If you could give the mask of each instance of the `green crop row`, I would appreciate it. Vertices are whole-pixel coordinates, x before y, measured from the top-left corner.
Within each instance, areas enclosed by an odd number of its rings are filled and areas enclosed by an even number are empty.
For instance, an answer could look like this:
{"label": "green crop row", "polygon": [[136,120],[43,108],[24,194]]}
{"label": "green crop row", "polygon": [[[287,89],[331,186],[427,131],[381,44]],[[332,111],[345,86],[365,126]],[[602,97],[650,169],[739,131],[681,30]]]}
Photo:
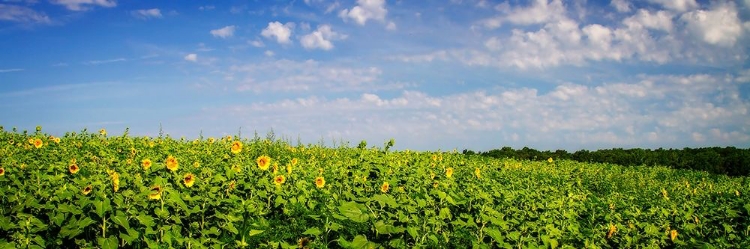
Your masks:
{"label": "green crop row", "polygon": [[367,146],[329,148],[313,145],[292,145],[285,141],[231,137],[194,140],[122,136],[112,137],[105,133],[69,133],[59,139],[38,131],[33,133],[0,132],[0,248],[262,248],[322,248],[333,247],[356,248],[436,248],[568,248],[695,247],[750,248],[750,202],[747,179],[657,167],[627,167],[560,160],[537,162],[496,159],[442,152],[390,151]]}

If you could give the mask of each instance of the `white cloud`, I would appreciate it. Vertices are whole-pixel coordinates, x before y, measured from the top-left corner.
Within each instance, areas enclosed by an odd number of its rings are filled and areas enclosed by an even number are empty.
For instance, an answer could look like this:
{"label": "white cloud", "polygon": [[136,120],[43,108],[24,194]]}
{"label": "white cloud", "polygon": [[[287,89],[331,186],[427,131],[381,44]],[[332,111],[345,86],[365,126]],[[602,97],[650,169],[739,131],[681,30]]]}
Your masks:
{"label": "white cloud", "polygon": [[[317,96],[281,100],[273,102],[206,110],[206,115],[220,113],[225,117],[246,117],[242,121],[253,127],[271,127],[282,133],[286,131],[300,132],[303,137],[319,138],[322,134],[339,134],[350,141],[388,137],[396,137],[397,141],[424,141],[426,146],[444,143],[449,146],[462,146],[463,141],[454,138],[466,136],[467,143],[489,143],[494,145],[498,141],[522,141],[526,144],[509,144],[513,146],[529,145],[535,148],[546,146],[600,147],[694,145],[717,143],[728,145],[750,143],[750,135],[742,129],[750,122],[750,102],[740,99],[719,99],[715,96],[736,94],[740,89],[721,75],[663,75],[639,76],[624,82],[606,83],[596,87],[573,83],[564,83],[547,92],[542,92],[532,88],[514,88],[489,91],[481,90],[434,96],[424,92],[405,90],[399,95],[389,97],[369,90],[357,95],[329,99]],[[289,120],[304,120],[307,122],[295,122]],[[419,145],[408,144],[407,148]]]}
{"label": "white cloud", "polygon": [[672,20],[673,16],[669,12],[665,11],[658,11],[652,14],[650,11],[644,9],[640,9],[636,14],[623,20],[623,24],[629,28],[634,29],[638,29],[643,27],[655,30],[660,30],[668,32],[672,30],[673,25]]}
{"label": "white cloud", "polygon": [[629,12],[631,9],[631,4],[627,1],[629,0],[612,0],[610,3],[617,11],[622,13],[627,12]]}
{"label": "white cloud", "polygon": [[95,60],[84,62],[83,63],[83,64],[90,65],[94,65],[107,64],[111,63],[127,61],[127,59],[123,58],[115,58],[117,59],[103,60]]}
{"label": "white cloud", "polygon": [[302,61],[282,60],[268,62],[233,66],[228,70],[241,81],[235,88],[239,91],[261,92],[268,91],[342,91],[367,90],[372,91],[382,89],[403,89],[404,84],[396,83],[380,82],[381,69],[374,67],[353,67],[328,64],[312,60]]}
{"label": "white cloud", "polygon": [[549,3],[548,0],[536,0],[529,6],[511,8],[506,5],[501,5],[497,9],[502,13],[494,17],[482,20],[481,23],[487,28],[492,29],[499,28],[504,22],[508,22],[519,25],[531,25],[551,22],[563,19],[565,19],[565,8],[560,0],[551,0]]}
{"label": "white cloud", "polygon": [[248,41],[249,44],[255,47],[261,48],[259,47],[264,47],[265,45],[261,40],[255,39],[257,40]]}
{"label": "white cloud", "polygon": [[232,37],[236,28],[236,26],[232,25],[230,26],[226,26],[222,28],[209,31],[215,37],[225,38]]}
{"label": "white cloud", "polygon": [[105,7],[109,8],[118,6],[116,0],[50,0],[51,3],[60,5],[64,5],[67,9],[75,11],[85,11],[91,9],[92,6],[98,6]]}
{"label": "white cloud", "polygon": [[47,24],[52,23],[50,19],[45,13],[40,13],[27,7],[20,6],[14,5],[0,4],[0,20],[11,21],[25,23],[38,23]]}
{"label": "white cloud", "polygon": [[365,25],[367,21],[371,19],[379,21],[384,22],[388,11],[385,6],[385,0],[357,0],[357,6],[350,9],[345,9],[340,12],[339,15],[345,22],[350,19],[360,25]]}
{"label": "white cloud", "polygon": [[141,19],[161,18],[162,16],[160,9],[156,8],[152,8],[154,9],[144,9],[136,10],[131,12],[134,17]]}
{"label": "white cloud", "polygon": [[200,5],[199,10],[203,11],[207,10],[211,10],[215,9],[215,6],[211,5],[207,5],[205,6],[201,6]]}
{"label": "white cloud", "polygon": [[24,69],[16,68],[13,68],[9,69],[0,69],[0,73],[4,73],[15,72],[24,71]]}
{"label": "white cloud", "polygon": [[332,31],[331,26],[327,25],[322,25],[317,28],[317,30],[307,35],[303,36],[300,40],[302,46],[307,49],[314,49],[331,50],[334,46],[332,42],[334,40],[346,39],[348,36]]}
{"label": "white cloud", "polygon": [[388,24],[386,26],[386,30],[388,30],[392,31],[397,29],[397,25],[394,22],[390,21],[392,22],[388,22]]}
{"label": "white cloud", "polygon": [[286,24],[282,24],[277,21],[273,22],[270,22],[266,28],[262,30],[261,35],[269,39],[275,38],[277,42],[283,44],[287,44],[291,43],[290,37],[293,31],[292,31],[295,25],[291,22],[287,22]]}
{"label": "white cloud", "polygon": [[197,54],[191,53],[193,54],[189,54],[184,57],[184,60],[194,62],[198,61],[197,60]]}
{"label": "white cloud", "polygon": [[264,53],[265,55],[269,57],[273,57],[275,54],[274,52],[270,50],[266,50]]}
{"label": "white cloud", "polygon": [[667,9],[676,11],[683,12],[690,10],[695,9],[699,7],[698,3],[694,0],[648,0],[653,3],[662,5],[663,7]]}
{"label": "white cloud", "polygon": [[730,4],[721,4],[710,10],[697,10],[683,14],[680,19],[686,23],[686,26],[691,33],[708,44],[727,47],[734,46],[742,34],[742,25],[734,5]]}

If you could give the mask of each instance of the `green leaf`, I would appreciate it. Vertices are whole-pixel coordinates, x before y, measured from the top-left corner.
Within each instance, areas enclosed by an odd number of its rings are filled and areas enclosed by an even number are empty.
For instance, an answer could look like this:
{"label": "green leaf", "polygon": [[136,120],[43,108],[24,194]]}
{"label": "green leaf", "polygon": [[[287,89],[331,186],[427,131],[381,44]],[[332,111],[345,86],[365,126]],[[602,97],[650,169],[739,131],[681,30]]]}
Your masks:
{"label": "green leaf", "polygon": [[143,214],[145,213],[140,213],[136,218],[141,224],[147,227],[152,227],[155,225],[153,217]]}
{"label": "green leaf", "polygon": [[187,204],[183,201],[178,191],[169,191],[168,198],[166,199],[167,203],[174,204],[176,204],[180,209],[181,210],[188,210]]}
{"label": "green leaf", "polygon": [[353,221],[360,223],[365,222],[369,219],[369,215],[363,212],[364,206],[355,202],[345,202],[338,208],[340,213],[344,216]]}
{"label": "green leaf", "polygon": [[389,234],[400,233],[404,232],[405,229],[402,227],[397,227],[390,224],[386,224],[385,222],[381,221],[377,221],[374,226],[378,234]]}
{"label": "green leaf", "polygon": [[264,230],[260,230],[252,229],[249,232],[249,236],[252,236],[250,237],[257,235],[258,235],[264,232]]}
{"label": "green leaf", "polygon": [[134,241],[140,238],[139,234],[140,235],[136,230],[132,229],[128,229],[127,232],[128,233],[120,233],[120,238],[122,238],[125,242],[125,243],[129,245],[130,244]]}
{"label": "green leaf", "polygon": [[318,236],[323,233],[322,232],[319,228],[315,227],[307,229],[304,233],[303,231],[303,235],[307,235]]}
{"label": "green leaf", "polygon": [[95,221],[89,217],[86,217],[81,220],[77,222],[78,228],[83,229],[91,225],[96,223],[96,221]]}
{"label": "green leaf", "polygon": [[122,211],[117,211],[116,215],[110,218],[116,224],[128,230],[130,229],[129,223],[126,216],[125,215]]}
{"label": "green leaf", "polygon": [[234,227],[233,223],[226,223],[226,225],[224,227],[226,230],[234,234],[238,234],[239,232],[235,226]]}
{"label": "green leaf", "polygon": [[100,200],[96,199],[93,203],[95,207],[95,211],[97,215],[101,218],[104,218],[106,213],[107,212],[111,210],[111,205],[109,199]]}
{"label": "green leaf", "polygon": [[117,238],[113,236],[110,236],[105,239],[103,238],[98,238],[97,241],[100,248],[105,249],[117,249],[118,247],[118,242]]}

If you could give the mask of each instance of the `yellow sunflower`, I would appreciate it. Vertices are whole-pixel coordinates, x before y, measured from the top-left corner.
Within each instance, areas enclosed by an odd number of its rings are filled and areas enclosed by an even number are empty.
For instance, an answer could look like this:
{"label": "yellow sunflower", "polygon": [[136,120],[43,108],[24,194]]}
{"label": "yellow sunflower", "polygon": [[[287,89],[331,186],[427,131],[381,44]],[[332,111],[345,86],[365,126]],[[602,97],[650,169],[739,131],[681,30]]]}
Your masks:
{"label": "yellow sunflower", "polygon": [[0,176],[3,176],[5,173],[5,169],[1,167],[0,168]]}
{"label": "yellow sunflower", "polygon": [[144,170],[148,170],[152,165],[152,161],[149,159],[146,159],[142,160],[141,164]]}
{"label": "yellow sunflower", "polygon": [[241,168],[237,165],[233,165],[232,168],[232,170],[236,172],[236,173],[240,173],[241,172]]}
{"label": "yellow sunflower", "polygon": [[103,136],[106,136],[107,134],[107,133],[106,129],[103,128],[99,130],[99,134]]}
{"label": "yellow sunflower", "polygon": [[284,175],[279,175],[275,177],[274,178],[274,184],[277,184],[275,185],[279,186],[284,183],[286,179],[285,179]]}
{"label": "yellow sunflower", "polygon": [[315,184],[317,188],[323,188],[325,185],[325,181],[324,177],[320,176],[316,178],[315,179]]}
{"label": "yellow sunflower", "polygon": [[607,234],[607,239],[610,239],[614,234],[617,230],[616,226],[612,225],[611,224]]}
{"label": "yellow sunflower", "polygon": [[148,198],[152,200],[157,200],[161,198],[161,195],[163,191],[162,187],[158,185],[154,185],[151,189],[151,193],[149,193]]}
{"label": "yellow sunflower", "polygon": [[72,174],[76,174],[80,169],[78,165],[74,163],[73,163],[69,165],[69,172]]}
{"label": "yellow sunflower", "polygon": [[239,141],[234,141],[231,146],[231,152],[234,154],[240,153],[242,150],[242,143]]}
{"label": "yellow sunflower", "polygon": [[677,238],[678,234],[677,230],[671,230],[670,233],[670,239],[673,241]]}
{"label": "yellow sunflower", "polygon": [[449,178],[451,178],[454,172],[453,168],[451,167],[449,168],[447,168],[446,171],[446,176]]}
{"label": "yellow sunflower", "polygon": [[195,175],[191,173],[188,173],[184,175],[183,182],[187,187],[191,187],[194,185],[196,178],[195,180]]}
{"label": "yellow sunflower", "polygon": [[546,160],[550,163],[553,163],[555,161],[551,158],[551,157],[547,159],[549,160]]}
{"label": "yellow sunflower", "polygon": [[82,191],[82,192],[84,195],[88,195],[92,190],[93,189],[92,185],[89,185],[85,187]]}
{"label": "yellow sunflower", "polygon": [[215,138],[211,137],[209,137],[208,140],[209,144],[213,144],[215,142]]}
{"label": "yellow sunflower", "polygon": [[389,189],[389,185],[390,186],[388,182],[383,182],[383,183],[380,188],[381,192],[386,193],[387,193]]}
{"label": "yellow sunflower", "polygon": [[297,164],[298,163],[298,159],[297,158],[293,158],[291,161],[291,165],[293,166]]}
{"label": "yellow sunflower", "polygon": [[481,178],[481,172],[479,168],[475,168],[475,172],[474,172],[476,177],[479,178]]}
{"label": "yellow sunflower", "polygon": [[119,175],[117,172],[112,172],[111,176],[113,185],[113,189],[115,193],[116,192],[118,191],[120,186]]}
{"label": "yellow sunflower", "polygon": [[287,173],[291,175],[293,170],[291,163],[290,165],[289,163],[286,167],[286,169]]}
{"label": "yellow sunflower", "polygon": [[166,165],[169,170],[174,172],[175,171],[177,170],[179,165],[177,159],[171,155],[169,155],[166,161]]}
{"label": "yellow sunflower", "polygon": [[271,163],[271,158],[265,155],[261,156],[256,159],[258,167],[262,170],[267,170],[269,167]]}
{"label": "yellow sunflower", "polygon": [[37,138],[33,140],[35,141],[34,142],[33,144],[35,148],[41,148],[43,145],[43,141],[41,139]]}

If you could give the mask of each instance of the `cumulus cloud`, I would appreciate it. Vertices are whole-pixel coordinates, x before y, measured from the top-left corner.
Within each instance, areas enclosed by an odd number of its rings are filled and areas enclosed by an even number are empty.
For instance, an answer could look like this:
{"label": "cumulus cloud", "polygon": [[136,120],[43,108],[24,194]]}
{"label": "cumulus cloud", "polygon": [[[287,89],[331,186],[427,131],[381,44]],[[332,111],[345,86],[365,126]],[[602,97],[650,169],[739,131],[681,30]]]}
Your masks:
{"label": "cumulus cloud", "polygon": [[371,19],[379,21],[384,22],[388,11],[385,6],[385,0],[358,0],[356,6],[350,9],[345,9],[339,12],[339,17],[343,19],[344,21],[351,20],[360,25],[365,25],[367,21]]}
{"label": "cumulus cloud", "polygon": [[332,31],[332,30],[330,25],[322,25],[317,28],[317,30],[307,35],[303,36],[300,40],[302,46],[307,49],[315,49],[330,50],[334,48],[332,41],[335,40],[346,39],[348,36]]}
{"label": "cumulus cloud", "polygon": [[38,12],[27,7],[21,6],[4,4],[0,4],[0,20],[17,22],[22,23],[34,23],[47,24],[52,23],[50,19],[46,14]]}
{"label": "cumulus cloud", "polygon": [[184,57],[184,60],[194,62],[198,61],[197,60],[197,54],[191,53],[193,54],[189,54]]}
{"label": "cumulus cloud", "polygon": [[262,30],[261,35],[269,39],[275,38],[276,42],[283,44],[287,44],[292,43],[290,39],[293,29],[295,25],[291,22],[287,22],[286,24],[282,24],[277,21],[273,22],[270,22],[266,28]]}
{"label": "cumulus cloud", "polygon": [[508,22],[519,25],[528,25],[545,23],[558,20],[563,19],[565,15],[565,8],[560,0],[536,0],[529,6],[522,6],[511,8],[506,5],[499,5],[503,7],[495,8],[499,10],[500,14],[494,17],[482,20],[481,23],[487,28],[492,29],[499,28],[504,22]]}
{"label": "cumulus cloud", "polygon": [[212,30],[210,32],[214,37],[225,38],[232,37],[236,28],[236,26],[232,25],[230,26],[226,26],[222,28],[218,29]]}
{"label": "cumulus cloud", "polygon": [[631,4],[627,1],[629,0],[612,0],[610,3],[617,11],[622,13],[625,12],[629,12],[631,9]]}
{"label": "cumulus cloud", "polygon": [[661,5],[665,8],[671,10],[677,11],[680,12],[684,12],[690,10],[695,9],[699,7],[698,3],[694,0],[649,0],[650,2]]}
{"label": "cumulus cloud", "polygon": [[90,9],[96,6],[105,7],[109,8],[118,6],[116,0],[50,0],[51,3],[60,5],[64,5],[67,9],[75,11],[85,11]]}
{"label": "cumulus cloud", "polygon": [[152,8],[154,9],[144,9],[136,10],[131,12],[134,17],[141,19],[161,18],[162,16],[160,9],[156,8]]}
{"label": "cumulus cloud", "polygon": [[733,5],[729,4],[718,4],[714,9],[708,10],[698,10],[689,12],[682,15],[680,19],[685,22],[688,29],[692,34],[701,40],[709,44],[728,47],[735,45],[735,44],[742,34],[742,23],[739,18],[737,11]]}

